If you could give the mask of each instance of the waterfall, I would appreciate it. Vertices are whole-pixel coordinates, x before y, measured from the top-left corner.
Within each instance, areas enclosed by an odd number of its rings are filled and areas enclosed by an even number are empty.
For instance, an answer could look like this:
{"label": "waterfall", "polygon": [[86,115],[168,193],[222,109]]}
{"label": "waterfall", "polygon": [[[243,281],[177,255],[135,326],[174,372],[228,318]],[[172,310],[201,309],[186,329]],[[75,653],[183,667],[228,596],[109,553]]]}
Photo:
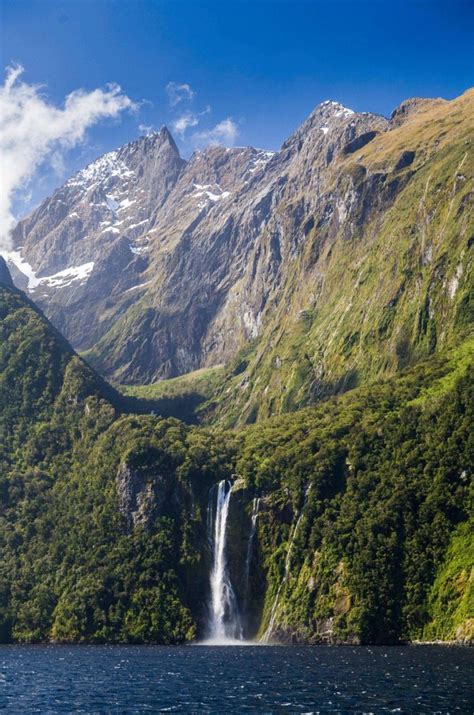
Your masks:
{"label": "waterfall", "polygon": [[255,536],[257,520],[259,510],[260,498],[254,498],[252,506],[251,526],[247,548],[245,567],[245,591],[244,589],[245,597],[246,604],[248,600],[249,583],[253,541]]}
{"label": "waterfall", "polygon": [[276,595],[271,608],[269,623],[260,641],[265,644],[269,642],[271,636],[274,628],[276,617],[277,609],[281,592],[288,579],[291,562],[291,557],[294,543],[303,515],[311,487],[311,485],[306,489],[305,500],[300,512],[293,531],[289,544],[285,560],[285,569],[283,578],[279,585]]}
{"label": "waterfall", "polygon": [[241,641],[243,636],[240,616],[236,598],[227,569],[226,558],[226,535],[229,506],[232,490],[232,484],[223,479],[217,486],[211,489],[208,508],[208,522],[209,538],[211,543],[213,559],[210,577],[210,585],[211,597],[209,619],[209,638],[211,642]]}

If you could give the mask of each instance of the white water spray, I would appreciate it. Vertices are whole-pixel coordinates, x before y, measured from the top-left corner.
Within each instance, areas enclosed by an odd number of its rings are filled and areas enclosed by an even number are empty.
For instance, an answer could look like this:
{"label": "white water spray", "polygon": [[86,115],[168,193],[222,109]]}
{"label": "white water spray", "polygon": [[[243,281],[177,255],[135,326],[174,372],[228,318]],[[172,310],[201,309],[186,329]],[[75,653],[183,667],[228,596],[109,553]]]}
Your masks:
{"label": "white water spray", "polygon": [[232,489],[230,482],[223,480],[217,485],[217,496],[214,500],[215,488],[211,490],[208,509],[208,527],[213,553],[213,563],[210,577],[211,595],[209,622],[209,641],[216,643],[228,644],[233,641],[242,641],[243,637],[240,615],[235,595],[227,569],[226,558],[226,535],[229,506]]}

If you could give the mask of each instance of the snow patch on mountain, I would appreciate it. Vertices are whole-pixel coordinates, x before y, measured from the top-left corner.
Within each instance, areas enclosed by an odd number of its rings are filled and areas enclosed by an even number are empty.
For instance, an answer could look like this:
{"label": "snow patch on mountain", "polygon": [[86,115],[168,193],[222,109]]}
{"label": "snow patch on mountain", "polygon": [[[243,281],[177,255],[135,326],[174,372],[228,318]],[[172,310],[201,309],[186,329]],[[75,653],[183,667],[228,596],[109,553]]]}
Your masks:
{"label": "snow patch on mountain", "polygon": [[36,272],[32,267],[21,255],[21,249],[16,251],[2,252],[1,254],[9,266],[14,266],[27,280],[27,288],[28,292],[32,293],[40,287],[59,288],[67,287],[74,282],[79,281],[81,285],[87,281],[94,267],[94,262],[88,262],[82,265],[69,267],[49,276],[38,277]]}
{"label": "snow patch on mountain", "polygon": [[36,273],[32,267],[21,255],[21,248],[13,251],[4,251],[0,253],[3,257],[9,266],[13,266],[27,278],[29,291],[33,290],[38,285],[40,281],[36,276]]}
{"label": "snow patch on mountain", "polygon": [[140,284],[138,284],[129,288],[124,291],[124,293],[128,293],[128,292],[136,290],[145,286],[152,282],[151,281],[151,279]]}
{"label": "snow patch on mountain", "polygon": [[[202,185],[194,182],[193,187],[197,190],[193,192],[192,196],[198,198],[205,196],[206,198],[198,202],[198,206],[200,209],[204,208],[208,205],[209,201],[214,202],[224,199],[231,195],[231,192],[227,191],[222,191],[221,187],[217,184],[212,184]],[[214,193],[217,189],[221,193]],[[209,189],[215,190],[213,192]]]}
{"label": "snow patch on mountain", "polygon": [[71,266],[50,276],[47,276],[36,279],[39,283],[35,288],[30,290],[35,290],[38,286],[43,285],[53,288],[62,288],[70,286],[74,282],[79,281],[81,285],[87,281],[93,270],[94,266],[94,262],[89,262],[78,266]]}
{"label": "snow patch on mountain", "polygon": [[82,170],[78,172],[66,182],[66,187],[79,187],[85,192],[89,191],[97,185],[106,181],[113,177],[123,180],[134,176],[134,172],[130,170],[124,162],[118,158],[119,151],[113,151],[104,155],[90,164]]}
{"label": "snow patch on mountain", "polygon": [[[127,227],[127,230],[131,230],[148,223],[149,219],[143,219],[145,220],[140,221],[137,223],[132,224]],[[129,219],[132,217],[126,217]]]}

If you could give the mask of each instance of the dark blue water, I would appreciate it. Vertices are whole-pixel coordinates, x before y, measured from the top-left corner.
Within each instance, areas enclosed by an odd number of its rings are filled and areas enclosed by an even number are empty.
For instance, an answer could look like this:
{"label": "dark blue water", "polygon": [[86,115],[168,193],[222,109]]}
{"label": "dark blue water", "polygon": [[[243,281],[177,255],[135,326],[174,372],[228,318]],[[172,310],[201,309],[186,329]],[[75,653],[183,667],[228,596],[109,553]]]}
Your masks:
{"label": "dark blue water", "polygon": [[389,648],[316,647],[239,647],[41,646],[0,646],[0,709],[22,714],[95,713],[267,713],[473,713],[471,682],[474,649],[432,646]]}

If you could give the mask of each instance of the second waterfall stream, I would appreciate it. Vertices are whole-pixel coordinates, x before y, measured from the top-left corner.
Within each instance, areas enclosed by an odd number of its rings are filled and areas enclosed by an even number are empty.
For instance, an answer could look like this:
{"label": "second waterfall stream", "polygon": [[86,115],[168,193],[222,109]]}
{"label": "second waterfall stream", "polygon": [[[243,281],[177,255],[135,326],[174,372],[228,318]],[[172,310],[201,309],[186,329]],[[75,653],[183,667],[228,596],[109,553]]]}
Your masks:
{"label": "second waterfall stream", "polygon": [[210,577],[210,601],[208,631],[209,642],[223,645],[243,641],[242,624],[236,597],[228,572],[226,558],[226,547],[227,525],[232,486],[231,482],[223,480],[213,487],[210,492],[208,510],[208,529],[212,552],[212,565]]}

